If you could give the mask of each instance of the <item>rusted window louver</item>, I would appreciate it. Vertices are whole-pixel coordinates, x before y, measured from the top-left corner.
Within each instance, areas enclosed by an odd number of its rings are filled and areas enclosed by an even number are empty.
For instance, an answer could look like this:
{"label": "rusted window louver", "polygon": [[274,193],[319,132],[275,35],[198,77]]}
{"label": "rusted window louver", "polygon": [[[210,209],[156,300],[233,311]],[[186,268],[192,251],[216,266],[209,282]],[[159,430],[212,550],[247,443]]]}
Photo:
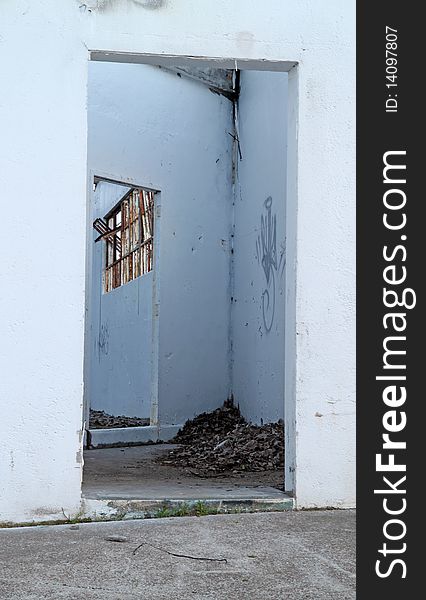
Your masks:
{"label": "rusted window louver", "polygon": [[115,208],[102,219],[98,218],[93,223],[94,229],[100,234],[95,241],[105,240],[105,260],[103,274],[103,292],[108,292],[152,270],[153,264],[154,201],[154,192],[140,189],[131,189]]}

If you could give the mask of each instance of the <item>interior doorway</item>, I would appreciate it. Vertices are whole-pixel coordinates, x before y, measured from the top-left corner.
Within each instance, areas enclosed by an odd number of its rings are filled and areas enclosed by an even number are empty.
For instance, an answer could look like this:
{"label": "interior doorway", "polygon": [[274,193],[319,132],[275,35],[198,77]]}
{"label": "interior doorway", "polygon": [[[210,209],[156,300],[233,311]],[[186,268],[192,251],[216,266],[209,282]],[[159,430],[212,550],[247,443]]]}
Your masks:
{"label": "interior doorway", "polygon": [[[94,175],[90,206],[94,238],[91,245],[92,263],[90,289],[90,303],[88,310],[90,328],[87,334],[90,340],[87,346],[86,393],[88,399],[87,416],[87,447],[125,442],[125,438],[114,441],[115,430],[131,427],[145,427],[151,425],[151,417],[155,414],[156,390],[153,350],[157,345],[158,329],[155,324],[159,316],[153,309],[158,293],[156,289],[159,268],[156,247],[159,242],[159,228],[155,214],[160,205],[158,192],[139,186],[131,185]],[[131,430],[133,435],[140,430]]]}
{"label": "interior doorway", "polygon": [[[92,62],[89,71],[89,152],[88,285],[85,378],[86,451],[83,493],[92,498],[168,497],[205,498],[216,496],[283,498],[284,466],[255,470],[249,478],[246,471],[210,476],[188,467],[182,475],[157,477],[166,463],[159,456],[175,449],[166,445],[187,422],[207,413],[221,423],[234,408],[239,412],[232,426],[245,428],[282,427],[285,420],[285,346],[288,236],[287,209],[287,73],[185,65]],[[152,257],[143,263],[140,213],[145,193],[153,202]],[[133,241],[124,249],[126,230]],[[263,452],[258,442],[252,444],[253,452]],[[113,480],[123,485],[108,487]]]}

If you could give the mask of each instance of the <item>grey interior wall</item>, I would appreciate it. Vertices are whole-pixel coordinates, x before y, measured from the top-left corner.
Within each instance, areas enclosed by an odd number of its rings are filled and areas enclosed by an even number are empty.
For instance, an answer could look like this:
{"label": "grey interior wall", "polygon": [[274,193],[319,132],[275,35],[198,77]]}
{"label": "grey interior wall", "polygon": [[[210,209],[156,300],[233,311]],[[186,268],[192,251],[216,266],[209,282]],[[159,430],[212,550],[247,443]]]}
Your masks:
{"label": "grey interior wall", "polygon": [[238,181],[235,192],[234,283],[234,300],[232,308],[233,361],[233,389],[234,397],[246,418],[256,423],[274,421],[284,416],[284,346],[285,252],[286,129],[287,111],[287,74],[245,71],[241,73],[241,91],[239,103],[239,133],[242,157],[238,164]]}
{"label": "grey interior wall", "polygon": [[[200,412],[213,409],[223,402],[230,390],[229,367],[230,232],[232,203],[232,137],[232,106],[229,100],[212,92],[204,85],[149,66],[99,62],[89,64],[89,170],[93,172],[161,191],[160,225],[159,288],[159,329],[158,376],[158,416],[162,424],[180,423]],[[136,295],[140,282],[135,281],[109,294],[108,302],[125,291],[134,316],[136,308],[151,304],[140,295],[136,304]]]}
{"label": "grey interior wall", "polygon": [[[151,351],[152,329],[152,272],[106,294],[102,293],[102,272],[104,264],[104,242],[99,242],[92,245],[92,280],[90,316],[90,352],[91,367],[87,390],[91,407],[96,410],[104,410],[110,414],[145,417],[149,419],[151,400]],[[99,182],[91,197],[91,221],[106,214],[130,188],[105,182]],[[93,241],[99,234],[92,229],[91,235]]]}

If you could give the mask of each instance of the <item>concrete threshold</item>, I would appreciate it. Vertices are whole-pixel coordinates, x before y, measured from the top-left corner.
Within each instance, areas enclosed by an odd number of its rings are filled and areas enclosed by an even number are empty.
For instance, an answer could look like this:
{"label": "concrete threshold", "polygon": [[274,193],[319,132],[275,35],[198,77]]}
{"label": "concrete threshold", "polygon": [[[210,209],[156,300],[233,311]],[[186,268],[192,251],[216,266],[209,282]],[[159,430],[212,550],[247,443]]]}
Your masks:
{"label": "concrete threshold", "polygon": [[279,512],[293,510],[294,506],[293,498],[283,494],[279,497],[252,497],[240,498],[236,497],[222,498],[184,498],[132,499],[104,499],[82,498],[82,516],[95,520],[125,520],[181,516],[201,516],[213,514],[232,514],[266,512]]}
{"label": "concrete threshold", "polygon": [[165,425],[163,426],[142,426],[122,428],[94,429],[89,429],[88,441],[88,445],[93,448],[102,448],[137,445],[149,443],[167,442],[173,438],[183,425]]}

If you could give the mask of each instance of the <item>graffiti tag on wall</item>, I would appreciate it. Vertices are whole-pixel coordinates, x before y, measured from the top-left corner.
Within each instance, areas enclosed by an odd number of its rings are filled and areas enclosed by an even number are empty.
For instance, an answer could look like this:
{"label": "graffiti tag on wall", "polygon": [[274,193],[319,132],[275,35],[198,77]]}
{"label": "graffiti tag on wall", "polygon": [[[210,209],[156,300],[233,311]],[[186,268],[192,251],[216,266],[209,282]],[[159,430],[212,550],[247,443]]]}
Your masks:
{"label": "graffiti tag on wall", "polygon": [[266,332],[270,332],[275,319],[276,291],[276,280],[278,276],[282,276],[285,265],[285,248],[282,244],[279,260],[277,254],[276,213],[272,215],[272,197],[270,196],[264,201],[264,206],[266,210],[261,216],[261,221],[260,234],[256,241],[256,248],[257,258],[263,269],[265,277],[265,288],[262,293],[261,300],[263,321]]}

